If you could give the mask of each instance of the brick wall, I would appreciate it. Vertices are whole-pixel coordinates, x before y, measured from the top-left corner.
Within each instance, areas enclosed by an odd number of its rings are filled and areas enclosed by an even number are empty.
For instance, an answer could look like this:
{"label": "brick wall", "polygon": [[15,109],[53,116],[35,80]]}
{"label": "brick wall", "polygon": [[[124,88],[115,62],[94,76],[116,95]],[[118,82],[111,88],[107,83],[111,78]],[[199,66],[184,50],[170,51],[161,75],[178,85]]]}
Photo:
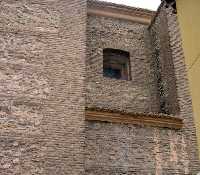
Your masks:
{"label": "brick wall", "polygon": [[186,149],[188,153],[188,174],[197,174],[197,172],[200,172],[200,165],[198,153],[197,148],[196,128],[195,127],[193,113],[192,105],[192,101],[189,88],[189,83],[187,75],[187,71],[185,61],[184,52],[183,52],[181,36],[178,20],[176,15],[172,13],[174,9],[168,8],[166,11],[168,21],[167,21],[170,39],[170,46],[171,46],[173,62],[175,70],[175,74],[177,85],[177,91],[178,103],[180,107],[180,109],[179,116],[183,117],[184,121],[184,126],[183,131],[186,142]]}
{"label": "brick wall", "polygon": [[85,33],[86,25],[86,1],[82,0],[65,1],[29,0],[20,1],[10,0],[0,2],[0,114],[0,174],[5,175],[22,175],[20,174],[50,175],[57,174],[62,175],[67,174],[71,175],[84,174],[83,144],[84,142],[84,118],[85,98],[84,94],[85,60],[86,38]]}
{"label": "brick wall", "polygon": [[189,169],[189,162],[187,149],[185,137],[183,131],[178,131],[161,128],[161,129],[150,127],[136,126],[130,125],[109,123],[95,122],[87,122],[86,133],[86,149],[87,151],[85,155],[85,168],[86,174],[95,174],[99,175],[103,174],[107,175],[112,174],[135,174],[140,175],[155,174],[159,175],[164,174],[191,174],[191,172],[196,172],[195,169]]}
{"label": "brick wall", "polygon": [[195,126],[193,121],[193,117],[192,104],[189,89],[183,51],[182,47],[181,34],[180,36],[179,26],[176,15],[172,13],[174,9],[169,8],[165,8],[165,4],[162,3],[155,19],[150,27],[150,31],[152,36],[152,43],[155,50],[155,59],[159,60],[158,63],[158,73],[160,73],[161,78],[161,82],[163,85],[163,90],[164,94],[161,98],[161,101],[164,100],[166,101],[165,105],[165,109],[184,119],[184,127],[181,132],[184,140],[183,148],[180,148],[185,150],[185,161],[184,174],[194,174],[200,171],[199,166],[199,161],[198,157],[196,135],[195,130]]}
{"label": "brick wall", "polygon": [[[199,170],[199,164],[195,131],[193,120],[190,95],[188,89],[185,69],[178,26],[175,16],[165,8],[163,3],[155,19],[150,27],[136,23],[111,18],[92,16],[88,16],[87,37],[87,57],[86,61],[87,81],[87,106],[130,112],[153,112],[157,113],[164,112],[160,109],[164,102],[164,111],[171,114],[184,119],[184,128],[180,130],[142,126],[90,121],[86,122],[86,139],[85,166],[86,174],[108,175],[111,174],[154,174],[159,175],[164,174],[196,174]],[[105,47],[120,49],[130,52],[131,58],[132,81],[128,81],[116,80],[103,77],[103,58],[102,51]],[[161,85],[164,94],[160,94],[159,90]]]}
{"label": "brick wall", "polygon": [[[108,108],[119,110],[123,110],[129,112],[159,112],[159,104],[156,81],[154,71],[154,61],[152,57],[150,41],[150,36],[147,29],[149,27],[146,25],[130,22],[129,21],[90,15],[88,18],[87,31],[87,58],[86,62],[87,74],[87,94],[86,101],[88,107]],[[131,74],[132,80],[130,81],[119,80],[103,77],[103,48],[110,48],[124,50],[130,53]]]}
{"label": "brick wall", "polygon": [[[157,174],[195,174],[199,169],[199,164],[196,147],[196,137],[192,114],[192,107],[186,78],[186,74],[179,32],[176,19],[169,9],[166,20],[169,28],[169,36],[155,34],[156,40],[152,38],[147,25],[109,18],[92,16],[88,17],[86,34],[86,1],[77,0],[69,1],[26,0],[22,1],[9,0],[1,2],[0,7],[0,119],[0,172],[4,175],[23,174],[50,175],[57,174],[61,175],[67,174],[71,175],[86,174],[108,175],[113,174]],[[162,69],[162,65],[167,65],[170,71],[173,67],[176,83],[172,86],[178,88],[174,95],[177,102],[173,100],[178,107],[168,106],[175,113],[185,119],[185,128],[177,131],[171,129],[100,122],[85,122],[85,106],[104,108],[129,112],[160,112],[161,99],[171,99],[171,97],[159,96],[156,66]],[[130,52],[131,58],[131,65],[132,81],[115,80],[103,77],[103,50],[107,47],[124,50]],[[161,64],[157,66],[153,44],[160,37],[167,37],[166,47],[162,46],[159,50],[164,49],[164,54],[169,54],[170,62],[165,62],[166,58],[160,57]],[[172,87],[166,86],[166,91]],[[167,78],[167,82],[173,81]],[[156,30],[161,28],[156,26]]]}
{"label": "brick wall", "polygon": [[160,92],[159,94],[160,98],[161,110],[160,112],[162,112],[175,115],[179,113],[179,106],[177,100],[176,80],[173,62],[172,57],[172,52],[170,46],[170,39],[168,31],[168,27],[166,13],[162,6],[161,6],[157,13],[157,14],[149,28],[150,33],[153,37],[152,38],[152,50],[154,50],[153,57],[154,55],[155,63],[156,74],[157,80],[157,84]]}

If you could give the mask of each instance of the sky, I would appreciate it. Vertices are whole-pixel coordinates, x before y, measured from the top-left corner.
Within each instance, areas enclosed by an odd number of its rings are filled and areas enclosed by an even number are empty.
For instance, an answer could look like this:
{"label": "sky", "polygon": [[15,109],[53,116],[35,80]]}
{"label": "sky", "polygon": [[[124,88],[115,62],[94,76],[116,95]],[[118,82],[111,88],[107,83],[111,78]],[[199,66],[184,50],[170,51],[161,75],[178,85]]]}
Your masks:
{"label": "sky", "polygon": [[130,6],[143,8],[151,10],[157,10],[157,9],[161,2],[161,0],[102,0],[104,1],[111,2],[119,4],[124,4]]}

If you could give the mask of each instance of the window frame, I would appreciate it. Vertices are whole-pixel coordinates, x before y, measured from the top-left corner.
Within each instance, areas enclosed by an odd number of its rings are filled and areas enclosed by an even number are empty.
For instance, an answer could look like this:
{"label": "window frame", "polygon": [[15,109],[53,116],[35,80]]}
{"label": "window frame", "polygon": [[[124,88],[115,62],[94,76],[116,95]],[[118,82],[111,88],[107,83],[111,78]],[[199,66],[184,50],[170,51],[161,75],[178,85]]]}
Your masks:
{"label": "window frame", "polygon": [[[103,76],[109,78],[120,80],[125,80],[130,81],[132,80],[131,73],[130,55],[130,53],[126,51],[119,49],[108,48],[104,48],[103,51]],[[105,69],[110,69],[108,68],[115,70],[120,70],[121,74],[120,78],[108,76],[105,75]]]}

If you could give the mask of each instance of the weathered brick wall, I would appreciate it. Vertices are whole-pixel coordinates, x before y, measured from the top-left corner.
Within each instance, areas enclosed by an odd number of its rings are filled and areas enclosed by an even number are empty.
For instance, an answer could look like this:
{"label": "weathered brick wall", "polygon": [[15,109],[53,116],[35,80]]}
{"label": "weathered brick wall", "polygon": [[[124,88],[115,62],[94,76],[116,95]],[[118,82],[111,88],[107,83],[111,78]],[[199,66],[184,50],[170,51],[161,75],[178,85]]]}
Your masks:
{"label": "weathered brick wall", "polygon": [[[72,175],[85,174],[139,174],[195,174],[199,169],[199,163],[196,148],[196,139],[192,113],[192,107],[186,77],[185,66],[180,43],[180,39],[175,16],[168,12],[169,40],[172,52],[172,59],[175,70],[175,76],[177,84],[178,114],[185,119],[185,126],[183,130],[178,131],[160,128],[95,122],[86,122],[86,127],[84,122],[85,108],[85,82],[87,85],[86,105],[90,107],[98,107],[122,110],[129,112],[160,112],[160,100],[158,94],[155,65],[155,60],[152,55],[151,37],[146,25],[108,18],[91,16],[88,18],[87,35],[87,57],[85,65],[86,49],[86,1],[82,0],[57,0],[53,1],[41,0],[26,0],[22,1],[8,0],[0,2],[0,118],[0,174],[6,175],[21,174],[34,174],[38,175],[67,174]],[[102,50],[105,46],[129,51],[131,55],[132,73],[132,81],[126,81],[103,78],[103,63]],[[85,81],[85,68],[87,72],[87,80]]]}
{"label": "weathered brick wall", "polygon": [[[162,6],[159,11],[155,20],[149,30],[145,25],[114,19],[102,17],[89,16],[87,30],[87,58],[86,62],[87,80],[87,106],[121,110],[128,112],[154,112],[159,113],[163,100],[166,112],[184,118],[184,128],[180,130],[172,130],[164,128],[158,128],[143,126],[139,126],[101,122],[86,122],[86,141],[85,166],[86,174],[108,175],[113,174],[145,174],[168,175],[175,174],[197,174],[199,167],[198,153],[196,149],[196,140],[195,131],[192,114],[191,102],[186,79],[186,73],[180,71],[185,71],[184,58],[182,54],[182,49],[175,16],[170,13]],[[103,77],[103,59],[102,50],[107,47],[120,49],[131,52],[132,76],[132,81],[126,81],[110,79]],[[158,92],[160,84],[162,83],[164,95]],[[158,81],[158,74],[160,74],[160,82]],[[148,91],[145,90],[148,86]]]}
{"label": "weathered brick wall", "polygon": [[121,124],[117,124],[97,122],[87,122],[86,133],[86,143],[85,168],[86,174],[97,175],[123,174],[130,175],[134,174],[139,175],[149,175],[147,174],[166,175],[177,174],[181,175],[186,174],[191,174],[191,172],[197,172],[193,169],[190,169],[188,173],[189,165],[189,161],[188,157],[190,156],[187,151],[186,139],[182,131],[178,131],[161,128],[146,127]]}
{"label": "weathered brick wall", "polygon": [[[182,47],[181,34],[180,36],[179,26],[176,15],[171,12],[174,11],[170,8],[165,8],[165,4],[162,3],[157,16],[150,29],[152,35],[152,39],[155,50],[159,52],[155,55],[159,61],[161,78],[164,85],[164,99],[168,99],[167,100],[166,108],[171,109],[174,114],[183,118],[184,120],[184,127],[182,131],[185,138],[185,143],[188,156],[188,166],[186,173],[191,174],[200,171],[199,164],[196,139],[195,126],[193,120],[192,104],[189,89],[183,51]],[[173,108],[169,106],[170,102],[174,106]],[[171,65],[174,70],[169,71]],[[171,63],[166,66],[166,62]],[[173,71],[173,74],[169,73]]]}
{"label": "weathered brick wall", "polygon": [[[184,127],[181,131],[184,139],[184,143],[183,148],[180,148],[185,150],[185,156],[186,162],[184,174],[194,174],[200,171],[199,164],[198,154],[197,149],[196,136],[193,119],[191,98],[188,87],[186,68],[185,65],[180,33],[179,29],[179,25],[176,18],[176,15],[172,13],[172,8],[165,8],[165,4],[163,2],[158,12],[157,16],[154,21],[150,27],[150,31],[152,36],[152,43],[155,50],[155,59],[158,60],[158,74],[160,73],[161,78],[161,82],[163,86],[164,95],[161,95],[161,101],[164,100],[166,101],[165,105],[165,109],[180,117],[184,118]],[[177,162],[174,162],[175,166],[177,166]]]}
{"label": "weathered brick wall", "polygon": [[39,175],[51,175],[55,174],[64,175],[68,174],[73,175],[84,174],[83,144],[84,142],[84,121],[85,95],[84,90],[86,37],[85,33],[86,27],[86,1],[82,0],[56,0],[52,1],[46,0],[27,0],[21,1],[7,0],[0,2],[0,174],[5,175],[26,175],[30,174]]}
{"label": "weathered brick wall", "polygon": [[174,115],[178,114],[179,110],[179,108],[177,100],[176,79],[175,74],[170,45],[170,41],[168,29],[166,13],[162,6],[161,6],[157,13],[156,17],[149,28],[150,33],[153,37],[152,38],[152,50],[154,50],[153,57],[154,55],[157,79],[157,83],[160,93],[160,97],[161,111],[159,112],[163,112],[169,114],[174,114]]}
{"label": "weathered brick wall", "polygon": [[[159,112],[159,104],[158,93],[154,70],[154,60],[152,59],[152,55],[150,41],[150,36],[147,29],[147,25],[140,24],[123,20],[90,15],[88,18],[87,31],[87,58],[86,62],[87,74],[87,93],[86,102],[88,107],[108,108],[130,112]],[[112,48],[127,51],[130,53],[131,75],[132,79],[131,81],[119,80],[103,77],[103,48]]]}
{"label": "weathered brick wall", "polygon": [[178,20],[176,15],[172,13],[173,9],[169,8],[167,9],[166,9],[168,29],[170,38],[170,44],[172,52],[172,58],[175,70],[175,76],[176,78],[178,103],[180,107],[180,109],[179,116],[183,117],[184,121],[184,126],[183,131],[186,142],[186,149],[188,153],[188,174],[197,174],[197,172],[200,172],[200,165],[198,153],[197,148],[197,144],[196,131],[194,121],[192,105],[192,101],[189,88],[189,84],[188,80],[184,54],[182,46],[182,39],[179,26]]}

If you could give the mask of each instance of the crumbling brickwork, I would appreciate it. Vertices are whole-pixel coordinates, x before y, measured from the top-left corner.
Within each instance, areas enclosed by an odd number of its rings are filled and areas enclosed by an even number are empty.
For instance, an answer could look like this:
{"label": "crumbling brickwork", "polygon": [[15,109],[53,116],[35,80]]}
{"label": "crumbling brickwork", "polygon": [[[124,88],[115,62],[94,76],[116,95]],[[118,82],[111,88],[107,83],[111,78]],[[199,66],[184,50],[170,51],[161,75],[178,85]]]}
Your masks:
{"label": "crumbling brickwork", "polygon": [[86,23],[86,1],[82,0],[64,1],[32,0],[17,1],[13,0],[0,1],[0,98],[0,175],[51,175],[55,174],[64,175],[68,174],[73,175],[84,174],[83,146],[84,140],[84,119],[85,97],[84,79],[85,75]]}

